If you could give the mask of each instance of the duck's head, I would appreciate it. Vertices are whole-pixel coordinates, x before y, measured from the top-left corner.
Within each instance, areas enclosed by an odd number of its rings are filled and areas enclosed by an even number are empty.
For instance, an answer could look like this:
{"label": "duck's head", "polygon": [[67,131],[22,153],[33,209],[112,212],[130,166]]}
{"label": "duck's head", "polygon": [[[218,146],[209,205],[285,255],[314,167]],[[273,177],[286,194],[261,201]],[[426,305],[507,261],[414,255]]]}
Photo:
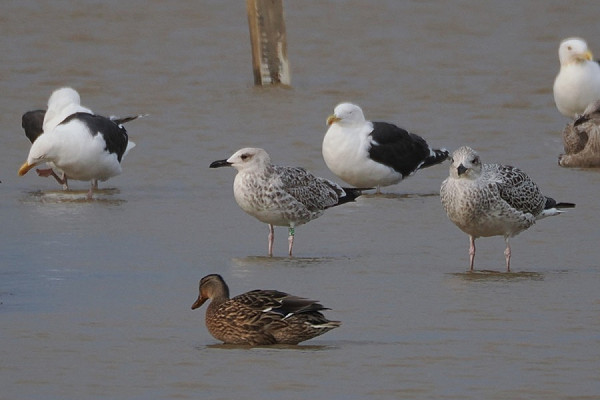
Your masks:
{"label": "duck's head", "polygon": [[199,295],[197,299],[191,307],[192,310],[196,309],[202,306],[207,300],[212,299],[224,297],[225,299],[229,299],[229,290],[227,285],[221,276],[217,274],[211,274],[202,278],[199,283]]}

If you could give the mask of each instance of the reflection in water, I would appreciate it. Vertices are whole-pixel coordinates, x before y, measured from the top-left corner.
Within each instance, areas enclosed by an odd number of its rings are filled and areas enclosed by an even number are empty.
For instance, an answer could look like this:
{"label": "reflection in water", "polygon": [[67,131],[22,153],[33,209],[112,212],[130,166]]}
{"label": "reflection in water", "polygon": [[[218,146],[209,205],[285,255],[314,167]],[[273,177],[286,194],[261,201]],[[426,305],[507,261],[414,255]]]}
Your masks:
{"label": "reflection in water", "polygon": [[512,281],[531,280],[540,281],[544,279],[543,273],[522,271],[520,272],[511,272],[488,270],[478,270],[476,271],[470,271],[459,273],[452,273],[451,275],[466,281]]}
{"label": "reflection in water", "polygon": [[338,260],[333,257],[280,257],[258,256],[247,256],[245,257],[237,257],[232,259],[233,266],[240,271],[252,270],[254,266],[260,265],[263,266],[287,266],[299,268],[302,268],[315,265],[321,265]]}
{"label": "reflection in water", "polygon": [[235,265],[243,266],[261,264],[269,264],[274,263],[279,264],[284,263],[296,266],[306,266],[312,264],[320,264],[337,259],[333,257],[285,257],[253,256],[247,256],[245,257],[237,257],[232,259]]}
{"label": "reflection in water", "polygon": [[301,344],[297,345],[281,344],[257,346],[245,345],[227,344],[212,344],[204,346],[197,346],[196,348],[201,351],[207,349],[224,349],[235,350],[239,349],[244,350],[273,351],[281,351],[285,350],[298,351],[317,351],[328,350],[336,347],[335,346],[323,345],[303,345]]}
{"label": "reflection in water", "polygon": [[370,198],[401,199],[423,198],[434,197],[439,197],[439,191],[431,193],[386,193],[376,194],[372,193],[372,194],[367,193],[362,195],[361,197],[366,198]]}
{"label": "reflection in water", "polygon": [[257,256],[247,256],[245,257],[240,257],[232,258],[232,275],[242,279],[250,274],[252,274],[257,270],[257,266],[266,267],[275,267],[279,269],[282,267],[301,268],[305,268],[311,266],[325,266],[325,264],[335,261],[336,259],[332,257],[279,257]]}
{"label": "reflection in water", "polygon": [[[561,132],[567,122],[552,103],[552,82],[558,70],[557,44],[575,25],[591,42],[600,12],[600,1],[579,8],[565,2],[535,0],[513,8],[506,2],[465,0],[455,7],[446,2],[358,1],[284,2],[294,73],[293,89],[255,88],[252,83],[246,10],[233,2],[145,2],[143,7],[118,7],[120,2],[105,0],[90,13],[89,2],[4,2],[2,25],[9,39],[0,41],[4,69],[12,75],[3,81],[0,147],[5,168],[0,173],[2,231],[0,289],[2,398],[121,398],[125,399],[240,398],[411,399],[592,398],[600,392],[598,374],[599,290],[597,202],[600,170],[561,169],[555,161],[562,148]],[[490,161],[519,164],[546,190],[566,199],[573,192],[581,209],[540,225],[541,234],[519,237],[522,268],[534,272],[466,272],[465,238],[447,218],[439,202],[439,186],[449,173],[445,164],[421,171],[377,197],[367,191],[356,203],[333,210],[300,231],[306,258],[266,257],[266,233],[243,215],[232,197],[232,176],[214,176],[207,162],[247,145],[267,148],[276,164],[301,165],[317,175],[334,179],[321,158],[326,115],[342,100],[368,104],[372,119],[396,121],[448,149],[470,144],[489,155]],[[101,188],[92,201],[85,200],[88,183],[79,183],[68,193],[53,182],[14,176],[29,147],[18,123],[23,111],[45,107],[48,94],[61,85],[73,85],[93,107],[108,105],[104,111],[150,112],[153,117],[132,125],[130,134],[140,147],[129,154],[125,174],[106,184],[122,191]],[[327,336],[294,347],[242,348],[216,343],[189,307],[205,264],[230,277],[235,294],[265,285],[323,300],[344,325]],[[494,261],[481,264],[480,269],[505,269]],[[232,236],[240,230],[237,218],[251,229]],[[490,244],[489,257],[495,260],[496,246]]]}
{"label": "reflection in water", "polygon": [[66,191],[62,190],[39,191],[27,192],[21,200],[22,203],[53,203],[57,204],[64,203],[75,203],[79,204],[98,203],[109,205],[119,205],[126,202],[127,200],[109,197],[120,194],[120,190],[117,188],[108,188],[102,189],[94,190],[94,196],[91,200],[87,198],[87,191],[69,190]]}

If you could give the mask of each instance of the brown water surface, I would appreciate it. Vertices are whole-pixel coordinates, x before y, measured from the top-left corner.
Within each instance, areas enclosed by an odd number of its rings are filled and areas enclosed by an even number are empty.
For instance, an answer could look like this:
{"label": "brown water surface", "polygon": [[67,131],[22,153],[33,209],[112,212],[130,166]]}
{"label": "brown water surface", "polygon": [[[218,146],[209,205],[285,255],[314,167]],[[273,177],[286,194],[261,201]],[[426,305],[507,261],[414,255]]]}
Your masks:
{"label": "brown water surface", "polygon": [[[554,107],[551,87],[558,68],[557,47],[562,38],[577,35],[587,38],[592,49],[600,54],[599,2],[517,1],[285,1],[292,88],[253,88],[245,2],[5,1],[0,18],[2,66],[0,73],[0,224],[0,399],[392,399],[590,399],[600,397],[600,309],[599,212],[600,172],[558,168],[557,157],[562,149],[561,130],[567,122]],[[446,219],[437,194],[449,164],[430,168],[387,190],[387,196],[365,196],[296,229],[296,258],[286,258],[286,229],[276,228],[275,258],[266,258],[267,227],[240,211],[232,196],[233,169],[210,170],[208,164],[246,146],[265,147],[276,163],[304,166],[320,176],[332,178],[321,157],[325,120],[340,100],[360,103],[369,119],[395,122],[450,150],[466,144],[478,149],[484,161],[514,164],[528,172],[548,195],[578,204],[566,214],[542,221],[512,241],[514,273],[504,274],[504,241],[499,237],[478,240],[476,267],[483,272],[468,273],[468,237]],[[126,157],[123,174],[104,183],[94,202],[83,201],[88,183],[73,182],[74,192],[63,193],[55,182],[32,174],[16,176],[30,146],[20,126],[22,112],[44,107],[51,91],[65,84],[78,89],[84,105],[104,115],[151,114],[126,126],[137,147]],[[222,273],[234,294],[257,288],[274,288],[317,299],[332,309],[326,315],[344,323],[340,328],[298,347],[246,348],[219,345],[204,328],[204,310],[190,311],[200,277],[210,273]]]}

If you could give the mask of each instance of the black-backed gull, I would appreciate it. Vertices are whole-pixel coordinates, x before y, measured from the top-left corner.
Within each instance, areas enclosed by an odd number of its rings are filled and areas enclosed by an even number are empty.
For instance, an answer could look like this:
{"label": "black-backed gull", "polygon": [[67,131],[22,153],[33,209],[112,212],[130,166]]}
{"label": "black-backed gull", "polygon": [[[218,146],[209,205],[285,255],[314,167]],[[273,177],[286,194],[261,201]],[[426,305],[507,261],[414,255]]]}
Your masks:
{"label": "black-backed gull", "polygon": [[448,156],[448,152],[444,149],[432,149],[423,138],[407,131],[392,124],[384,122],[372,122],[365,119],[362,109],[357,105],[349,103],[341,103],[335,107],[334,114],[328,117],[327,121],[328,129],[323,140],[322,153],[326,164],[331,171],[342,180],[357,187],[377,187],[377,193],[380,193],[380,187],[396,184],[408,176],[414,174],[417,170],[443,162]]}
{"label": "black-backed gull", "polygon": [[[129,140],[125,128],[116,120],[94,114],[90,109],[81,106],[79,94],[72,88],[65,87],[54,91],[48,101],[48,107],[45,113],[40,132],[39,123],[42,110],[37,110],[30,114],[26,113],[22,122],[27,136],[33,142],[27,159],[18,172],[21,176],[39,164],[45,162],[50,163],[50,168],[37,170],[39,176],[52,176],[68,189],[68,179],[91,181],[88,198],[92,197],[93,191],[99,181],[104,181],[121,173],[121,160],[135,144]],[[53,166],[60,170],[62,176],[58,176],[54,171]]]}

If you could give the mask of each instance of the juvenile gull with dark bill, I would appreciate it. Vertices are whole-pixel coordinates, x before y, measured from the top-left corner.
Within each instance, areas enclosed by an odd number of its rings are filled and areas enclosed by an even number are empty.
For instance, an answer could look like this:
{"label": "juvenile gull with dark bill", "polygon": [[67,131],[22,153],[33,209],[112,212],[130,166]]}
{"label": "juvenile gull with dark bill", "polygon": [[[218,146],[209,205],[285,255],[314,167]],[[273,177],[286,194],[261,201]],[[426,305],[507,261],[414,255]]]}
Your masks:
{"label": "juvenile gull with dark bill", "polygon": [[448,156],[448,152],[444,149],[434,149],[421,137],[390,123],[366,121],[361,107],[350,103],[341,103],[335,107],[334,114],[328,117],[327,121],[328,129],[325,135],[322,146],[322,152],[325,162],[330,170],[341,179],[350,184],[359,187],[367,187],[376,186],[379,194],[381,187],[395,184],[419,170],[443,162]]}
{"label": "juvenile gull with dark bill", "polygon": [[506,263],[506,270],[510,271],[511,252],[509,239],[530,227],[539,219],[560,214],[562,208],[573,208],[576,204],[568,203],[557,203],[554,199],[544,196],[536,184],[522,171],[509,165],[491,164],[482,164],[479,155],[469,147],[463,146],[453,153],[449,177],[442,183],[440,192],[442,204],[450,220],[469,236],[470,242],[470,270],[473,271],[476,238],[503,235],[506,243],[505,255]]}
{"label": "juvenile gull with dark bill", "polygon": [[234,181],[234,196],[238,205],[247,213],[269,225],[268,248],[269,257],[273,255],[274,226],[287,226],[289,230],[289,255],[292,256],[295,228],[322,215],[325,209],[355,200],[361,193],[361,189],[351,188],[343,188],[333,182],[323,178],[316,177],[300,167],[283,166],[273,165],[267,152],[259,148],[244,148],[239,150],[228,159],[215,161],[210,164],[210,168],[215,168],[229,166],[234,167],[238,172]]}

